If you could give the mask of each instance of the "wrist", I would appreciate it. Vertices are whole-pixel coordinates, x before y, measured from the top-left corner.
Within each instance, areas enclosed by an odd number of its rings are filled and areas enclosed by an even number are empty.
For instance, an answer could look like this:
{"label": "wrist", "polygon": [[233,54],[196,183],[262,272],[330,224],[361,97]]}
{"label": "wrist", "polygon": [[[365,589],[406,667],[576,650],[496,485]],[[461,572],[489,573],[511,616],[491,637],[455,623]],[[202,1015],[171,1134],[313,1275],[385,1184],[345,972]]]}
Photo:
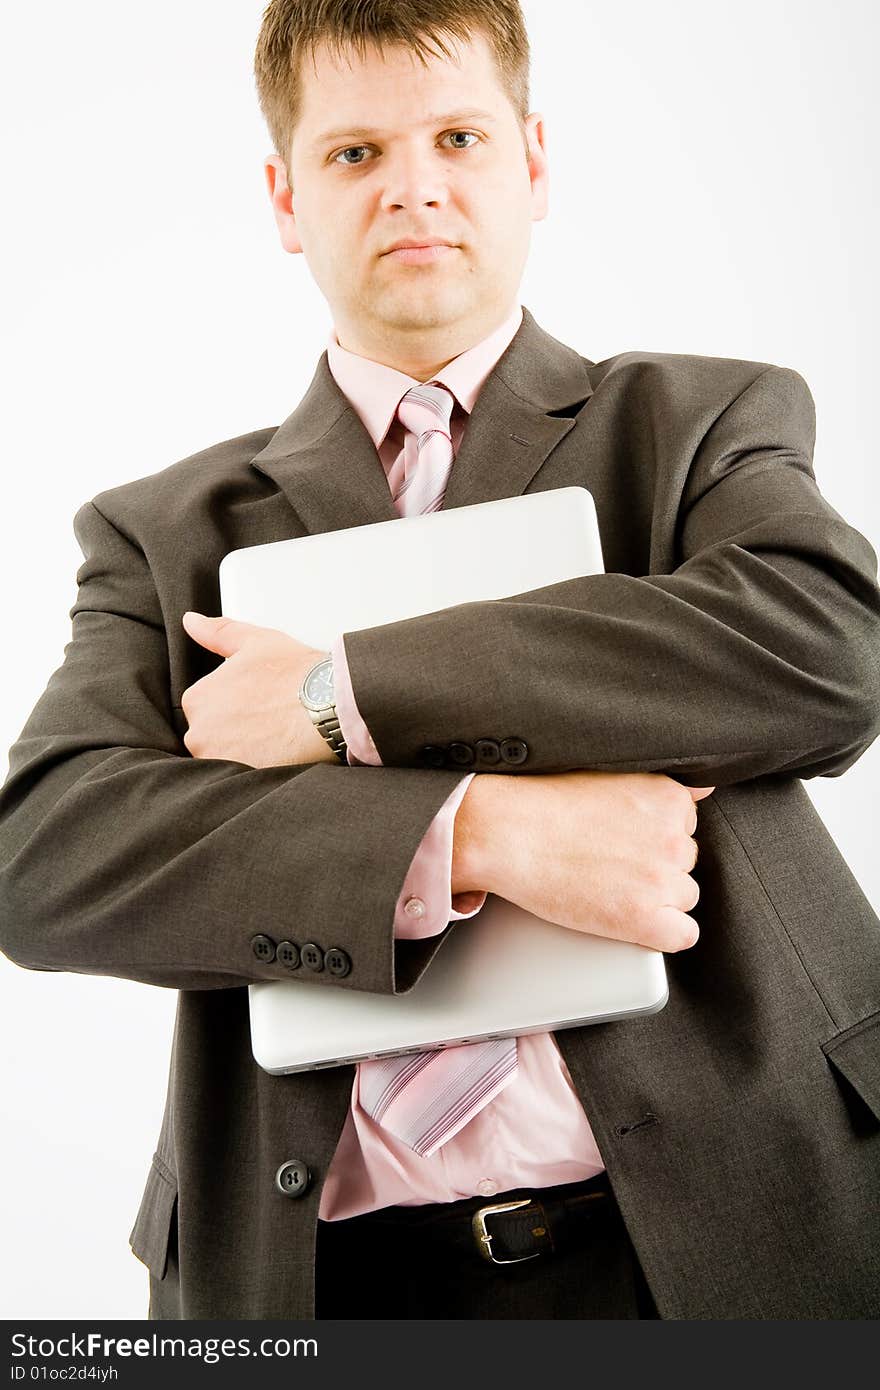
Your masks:
{"label": "wrist", "polygon": [[498,841],[494,831],[498,813],[499,783],[505,779],[497,775],[482,773],[473,778],[456,812],[453,833],[451,887],[453,895],[470,892],[493,892],[495,879],[495,847]]}
{"label": "wrist", "polygon": [[347,764],[347,749],[336,707],[333,662],[330,652],[311,651],[309,663],[304,672],[298,693],[300,702],[304,707],[319,738],[323,740],[332,760]]}

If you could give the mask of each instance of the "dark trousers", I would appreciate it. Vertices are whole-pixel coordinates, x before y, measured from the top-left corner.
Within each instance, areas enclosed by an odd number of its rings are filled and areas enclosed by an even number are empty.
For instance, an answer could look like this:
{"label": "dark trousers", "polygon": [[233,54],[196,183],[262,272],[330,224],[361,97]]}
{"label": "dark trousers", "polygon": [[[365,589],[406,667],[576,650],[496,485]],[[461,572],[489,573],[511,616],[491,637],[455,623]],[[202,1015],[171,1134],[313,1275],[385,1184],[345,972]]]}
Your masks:
{"label": "dark trousers", "polygon": [[[475,1197],[452,1203],[388,1207],[346,1220],[318,1223],[316,1252],[316,1319],[635,1319],[660,1317],[605,1174],[584,1182],[547,1189],[520,1189],[490,1197]],[[474,1212],[486,1205],[513,1201],[530,1195],[565,1198],[601,1193],[594,1218],[576,1232],[574,1247],[510,1265],[491,1264],[480,1255],[476,1240],[469,1246],[467,1234]]]}

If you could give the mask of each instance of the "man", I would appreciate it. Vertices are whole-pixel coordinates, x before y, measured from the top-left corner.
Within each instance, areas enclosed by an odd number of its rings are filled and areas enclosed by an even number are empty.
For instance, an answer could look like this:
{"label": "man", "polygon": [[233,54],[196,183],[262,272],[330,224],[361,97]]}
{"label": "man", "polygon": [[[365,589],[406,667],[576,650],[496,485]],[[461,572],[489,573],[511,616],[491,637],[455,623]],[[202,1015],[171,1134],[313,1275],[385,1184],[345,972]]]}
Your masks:
{"label": "man", "polygon": [[[276,149],[265,170],[283,246],[304,255],[333,312],[334,330],[305,398],[283,425],[223,443],[84,505],[74,523],[85,556],[67,655],[14,746],[2,801],[2,947],[21,966],[115,975],[180,989],[166,1112],[131,1241],[150,1272],[151,1318],[472,1317],[855,1318],[879,1314],[880,958],[876,918],[813,810],[799,779],[845,772],[878,734],[876,556],[819,494],[812,473],[814,403],[798,373],[762,362],[631,352],[595,364],[543,332],[517,297],[532,221],[546,214],[547,162],[541,117],[527,113],[527,45],[518,6],[508,0],[372,5],[273,0],[256,53],[259,91]],[[251,1056],[246,985],[297,971],[306,988],[407,991],[426,969],[454,919],[476,914],[489,890],[571,927],[634,939],[668,952],[669,1004],[647,1018],[518,1039],[490,1093],[436,1149],[420,1154],[375,1098],[370,1063],[274,1078]],[[295,692],[329,656],[283,634],[219,620],[218,563],[232,548],[404,516],[414,493],[427,511],[572,484],[590,488],[597,506],[608,573],[336,638],[330,686],[308,711]],[[469,1232],[479,1210],[494,1243],[486,1260]]]}

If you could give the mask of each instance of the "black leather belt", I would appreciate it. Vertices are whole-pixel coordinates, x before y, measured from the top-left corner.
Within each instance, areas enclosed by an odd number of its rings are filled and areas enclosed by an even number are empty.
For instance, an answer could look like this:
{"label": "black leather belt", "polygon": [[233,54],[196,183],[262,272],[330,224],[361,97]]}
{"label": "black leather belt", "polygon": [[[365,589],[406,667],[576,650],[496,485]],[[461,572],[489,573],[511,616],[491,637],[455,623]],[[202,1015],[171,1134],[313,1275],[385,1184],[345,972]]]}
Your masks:
{"label": "black leather belt", "polygon": [[498,1195],[491,1203],[474,1197],[450,1204],[384,1208],[355,1220],[372,1223],[385,1233],[404,1230],[421,1241],[474,1252],[493,1265],[508,1266],[551,1255],[585,1244],[603,1223],[620,1214],[606,1172],[583,1182],[540,1189],[520,1189]]}

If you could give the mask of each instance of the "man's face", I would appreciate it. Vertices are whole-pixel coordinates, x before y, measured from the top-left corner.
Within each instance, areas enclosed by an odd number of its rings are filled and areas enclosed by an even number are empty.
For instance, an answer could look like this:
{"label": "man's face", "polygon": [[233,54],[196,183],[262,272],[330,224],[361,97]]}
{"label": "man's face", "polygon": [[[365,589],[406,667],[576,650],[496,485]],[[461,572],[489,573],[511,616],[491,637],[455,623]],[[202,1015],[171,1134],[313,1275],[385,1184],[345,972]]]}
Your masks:
{"label": "man's face", "polygon": [[[547,215],[547,168],[541,117],[535,112],[527,119],[528,156],[516,114],[499,82],[490,47],[480,34],[470,44],[456,44],[457,62],[431,56],[425,69],[417,55],[398,46],[341,62],[324,46],[302,64],[302,113],[293,136],[288,187],[281,160],[273,154],[264,166],[284,249],[304,253],[312,275],[331,308],[342,346],[396,364],[448,360],[490,332],[514,305],[528,253],[532,222]],[[436,251],[407,256],[388,252],[394,242],[434,238],[452,243]]]}

